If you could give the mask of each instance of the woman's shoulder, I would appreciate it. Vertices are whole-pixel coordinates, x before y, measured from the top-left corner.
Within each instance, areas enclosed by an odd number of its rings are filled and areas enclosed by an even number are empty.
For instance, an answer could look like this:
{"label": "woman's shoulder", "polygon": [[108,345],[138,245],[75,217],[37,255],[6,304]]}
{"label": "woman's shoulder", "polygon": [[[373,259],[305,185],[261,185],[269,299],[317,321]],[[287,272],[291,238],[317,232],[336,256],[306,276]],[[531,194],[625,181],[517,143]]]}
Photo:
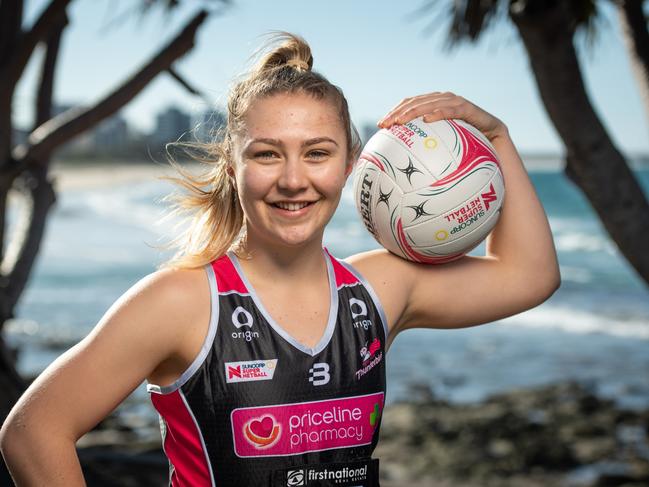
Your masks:
{"label": "woman's shoulder", "polygon": [[211,309],[210,287],[205,267],[187,269],[183,268],[166,268],[153,272],[145,277],[129,291],[137,303],[137,307],[140,311],[137,315],[142,317],[142,325],[147,329],[137,333],[147,333],[154,347],[161,351],[160,361],[147,376],[149,382],[163,385],[171,383],[183,372],[194,359],[200,350],[208,332]]}
{"label": "woman's shoulder", "polygon": [[141,295],[140,299],[149,307],[154,308],[174,322],[174,317],[192,320],[196,318],[205,307],[209,308],[210,296],[208,278],[204,268],[166,268],[155,271],[144,278],[135,286],[140,288],[135,292]]}
{"label": "woman's shoulder", "polygon": [[368,280],[373,283],[374,281],[390,279],[392,277],[399,276],[399,272],[403,272],[413,265],[410,262],[398,257],[384,249],[377,249],[356,253],[342,260],[354,268]]}
{"label": "woman's shoulder", "polygon": [[175,298],[179,300],[191,299],[205,287],[207,283],[207,276],[204,268],[163,268],[151,273],[143,278],[138,284],[144,289],[148,290],[155,294],[168,295],[167,298]]}
{"label": "woman's shoulder", "polygon": [[127,317],[132,324],[131,329],[135,333],[137,328],[146,328],[162,340],[175,340],[193,331],[199,333],[204,316],[209,313],[210,294],[207,275],[203,268],[190,269],[164,268],[151,273],[141,279],[122,295],[108,312],[107,317],[115,314]]}
{"label": "woman's shoulder", "polygon": [[414,271],[412,263],[398,257],[384,249],[377,249],[352,255],[344,259],[347,264],[352,266],[372,287],[383,307],[388,321],[388,328],[391,332],[394,326],[400,319],[403,313],[412,284],[411,283]]}

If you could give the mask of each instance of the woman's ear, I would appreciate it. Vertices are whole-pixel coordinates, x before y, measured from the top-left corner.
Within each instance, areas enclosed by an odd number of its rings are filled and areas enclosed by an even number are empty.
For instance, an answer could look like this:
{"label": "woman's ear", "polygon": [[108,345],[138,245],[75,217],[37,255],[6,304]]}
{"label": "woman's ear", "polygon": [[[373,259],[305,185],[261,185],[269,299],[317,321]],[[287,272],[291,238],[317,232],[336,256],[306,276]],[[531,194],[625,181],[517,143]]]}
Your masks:
{"label": "woman's ear", "polygon": [[226,173],[228,177],[230,183],[235,190],[236,190],[237,185],[236,184],[236,180],[235,173],[234,169],[231,164],[227,164],[226,169]]}
{"label": "woman's ear", "polygon": [[346,165],[345,172],[345,178],[349,177],[349,176],[353,170],[355,164],[354,161],[350,160],[349,160]]}

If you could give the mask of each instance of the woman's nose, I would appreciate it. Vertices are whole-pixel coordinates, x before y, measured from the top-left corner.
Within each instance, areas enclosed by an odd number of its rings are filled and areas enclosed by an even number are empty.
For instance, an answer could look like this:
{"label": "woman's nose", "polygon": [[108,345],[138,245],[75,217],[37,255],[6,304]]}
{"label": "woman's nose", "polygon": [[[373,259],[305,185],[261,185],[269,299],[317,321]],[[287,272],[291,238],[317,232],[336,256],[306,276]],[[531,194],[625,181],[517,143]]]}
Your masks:
{"label": "woman's nose", "polygon": [[297,157],[286,158],[284,162],[278,183],[280,188],[292,191],[297,191],[305,188],[308,184],[308,180],[306,172],[306,167],[304,166],[304,162]]}

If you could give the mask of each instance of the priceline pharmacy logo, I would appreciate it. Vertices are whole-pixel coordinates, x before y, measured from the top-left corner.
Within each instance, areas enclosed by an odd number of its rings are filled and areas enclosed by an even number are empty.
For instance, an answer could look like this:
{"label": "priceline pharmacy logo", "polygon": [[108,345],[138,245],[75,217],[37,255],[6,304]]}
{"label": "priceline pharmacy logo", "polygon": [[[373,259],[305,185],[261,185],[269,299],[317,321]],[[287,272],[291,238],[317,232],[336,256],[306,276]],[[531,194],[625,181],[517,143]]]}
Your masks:
{"label": "priceline pharmacy logo", "polygon": [[240,457],[256,457],[292,455],[309,452],[366,445],[371,443],[383,408],[384,394],[379,393],[339,399],[280,405],[243,408],[234,409],[231,414],[231,421],[235,453]]}

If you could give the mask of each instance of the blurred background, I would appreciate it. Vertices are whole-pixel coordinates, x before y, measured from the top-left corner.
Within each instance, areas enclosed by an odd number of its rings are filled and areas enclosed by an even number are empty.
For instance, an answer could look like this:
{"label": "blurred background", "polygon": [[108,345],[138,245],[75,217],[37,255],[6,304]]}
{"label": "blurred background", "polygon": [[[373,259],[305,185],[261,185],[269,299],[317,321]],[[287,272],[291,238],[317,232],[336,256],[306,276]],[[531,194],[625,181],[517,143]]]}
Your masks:
{"label": "blurred background", "polygon": [[[358,131],[366,141],[376,130],[376,121],[404,97],[435,91],[453,91],[502,119],[507,125],[549,217],[561,264],[562,286],[548,302],[528,312],[485,326],[460,330],[411,330],[398,337],[388,355],[388,404],[434,402],[457,412],[519,390],[546,391],[535,399],[545,404],[590,400],[597,410],[628,411],[627,423],[613,414],[597,437],[610,439],[599,455],[580,456],[575,448],[558,463],[532,456],[516,464],[506,448],[483,445],[483,457],[509,459],[499,472],[483,473],[478,485],[556,485],[559,480],[567,485],[649,485],[649,448],[647,441],[649,398],[649,219],[649,36],[646,31],[649,2],[613,0],[529,1],[312,2],[80,0],[24,1],[0,0],[0,131],[2,216],[1,315],[0,415],[3,419],[29,380],[87,333],[121,294],[170,256],[156,247],[174,235],[174,220],[159,221],[167,208],[160,200],[174,188],[156,177],[172,173],[165,165],[164,144],[179,139],[206,140],[223,122],[228,86],[247,68],[249,57],[272,29],[302,34],[312,47],[315,68],[344,90]],[[115,413],[103,431],[119,431],[154,449],[159,442],[157,418],[142,385]],[[378,246],[358,220],[349,186],[324,238],[328,248],[339,258]],[[430,458],[412,469],[394,468],[385,480],[404,485],[469,485],[465,470]],[[91,433],[80,445],[91,449],[118,444],[124,437]],[[388,422],[384,451],[396,434]],[[88,462],[110,458],[96,454]],[[576,416],[592,414],[577,407]]]}

